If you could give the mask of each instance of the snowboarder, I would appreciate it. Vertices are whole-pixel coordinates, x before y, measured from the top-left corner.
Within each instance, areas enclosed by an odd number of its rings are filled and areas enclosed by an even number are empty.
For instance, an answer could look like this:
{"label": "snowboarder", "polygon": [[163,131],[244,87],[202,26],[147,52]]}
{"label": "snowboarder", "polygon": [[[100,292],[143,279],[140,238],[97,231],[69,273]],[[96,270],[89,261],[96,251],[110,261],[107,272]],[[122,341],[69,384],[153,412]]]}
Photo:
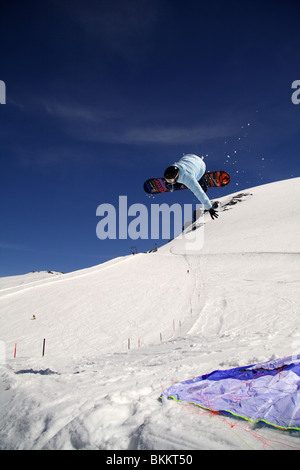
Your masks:
{"label": "snowboarder", "polygon": [[197,198],[204,206],[205,210],[209,212],[212,219],[217,218],[218,214],[215,210],[206,194],[207,186],[204,180],[200,181],[200,185],[198,182],[204,175],[206,170],[206,166],[203,159],[193,154],[186,154],[177,162],[167,168],[164,174],[165,179],[168,183],[173,184],[176,182],[183,184],[192,191]]}

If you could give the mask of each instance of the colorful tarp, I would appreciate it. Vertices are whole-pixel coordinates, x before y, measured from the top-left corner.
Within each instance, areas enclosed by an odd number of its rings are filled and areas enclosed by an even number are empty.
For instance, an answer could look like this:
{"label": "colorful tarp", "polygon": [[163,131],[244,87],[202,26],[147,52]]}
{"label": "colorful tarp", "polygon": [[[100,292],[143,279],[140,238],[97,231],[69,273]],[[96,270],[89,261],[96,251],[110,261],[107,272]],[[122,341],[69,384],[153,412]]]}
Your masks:
{"label": "colorful tarp", "polygon": [[172,386],[161,395],[175,400],[191,403],[212,411],[224,412],[256,423],[261,422],[286,430],[300,430],[300,354],[258,364],[226,370],[216,370],[209,374],[197,377]]}

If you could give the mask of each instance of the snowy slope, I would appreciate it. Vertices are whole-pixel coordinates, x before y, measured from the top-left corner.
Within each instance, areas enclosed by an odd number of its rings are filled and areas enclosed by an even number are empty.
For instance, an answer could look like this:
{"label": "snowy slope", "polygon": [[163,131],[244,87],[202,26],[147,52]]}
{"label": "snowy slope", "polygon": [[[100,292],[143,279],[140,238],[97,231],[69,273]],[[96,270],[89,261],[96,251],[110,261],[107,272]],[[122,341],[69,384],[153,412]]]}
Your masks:
{"label": "snowy slope", "polygon": [[[300,352],[299,286],[300,278],[299,246],[300,212],[300,177],[245,190],[220,199],[220,218],[213,221],[205,214],[203,249],[187,250],[185,237],[180,237],[162,247],[155,253],[126,256],[95,267],[67,274],[48,275],[44,279],[27,275],[0,279],[0,291],[2,359],[0,390],[0,448],[25,449],[237,449],[300,448],[299,435],[257,426],[241,421],[210,414],[197,408],[168,401],[158,402],[156,397],[171,384],[218,369],[246,365]],[[45,357],[41,357],[44,337],[46,341]],[[12,357],[17,343],[17,358]]]}
{"label": "snowy slope", "polygon": [[58,275],[61,275],[62,273],[54,271],[33,271],[24,275],[11,276],[0,278],[0,290],[3,293],[4,290],[16,288],[14,289],[18,290],[23,286],[28,287],[28,284],[35,283],[42,281],[48,280]]}

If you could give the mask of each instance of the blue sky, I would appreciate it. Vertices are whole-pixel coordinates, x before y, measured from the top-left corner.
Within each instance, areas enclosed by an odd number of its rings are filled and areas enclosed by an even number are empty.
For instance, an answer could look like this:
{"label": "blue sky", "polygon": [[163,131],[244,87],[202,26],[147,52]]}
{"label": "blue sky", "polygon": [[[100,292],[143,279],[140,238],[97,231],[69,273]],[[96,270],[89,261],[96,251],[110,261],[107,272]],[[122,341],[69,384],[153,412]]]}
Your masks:
{"label": "blue sky", "polygon": [[115,0],[13,1],[3,0],[1,4],[1,56],[0,79],[6,83],[6,104],[0,106],[1,223],[0,236],[0,276],[20,274],[33,270],[56,270],[66,272],[98,264],[114,257],[128,254],[132,245],[140,251],[153,248],[155,240],[99,240],[96,235],[98,204],[109,203],[118,207],[118,196],[127,195],[129,204],[144,203],[150,209],[152,203],[197,203],[190,191],[157,196],[153,201],[143,192],[143,183],[147,178],[162,175],[165,168],[186,153],[205,155],[208,170],[225,169],[231,174],[231,185],[221,190],[211,190],[208,195],[213,198],[260,184],[299,176],[300,106],[292,103],[292,81],[300,80],[299,63],[300,34],[299,21],[300,6],[297,0],[190,1],[158,0]]}

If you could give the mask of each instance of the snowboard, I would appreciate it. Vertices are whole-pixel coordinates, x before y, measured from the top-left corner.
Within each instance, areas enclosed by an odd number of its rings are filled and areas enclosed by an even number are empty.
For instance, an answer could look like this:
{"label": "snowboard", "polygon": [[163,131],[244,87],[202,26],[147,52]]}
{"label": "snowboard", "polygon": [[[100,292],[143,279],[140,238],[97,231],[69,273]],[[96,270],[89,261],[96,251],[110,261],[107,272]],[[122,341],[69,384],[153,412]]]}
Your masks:
{"label": "snowboard", "polygon": [[[164,177],[157,178],[152,178],[145,181],[144,185],[144,189],[146,193],[151,194],[155,194],[175,191],[187,189],[186,186],[180,183],[175,183],[173,184],[167,183]],[[215,187],[222,187],[227,185],[230,181],[230,176],[227,172],[223,171],[214,171],[212,172],[206,172],[199,182],[200,186],[202,186],[201,182],[202,184],[208,188]]]}

